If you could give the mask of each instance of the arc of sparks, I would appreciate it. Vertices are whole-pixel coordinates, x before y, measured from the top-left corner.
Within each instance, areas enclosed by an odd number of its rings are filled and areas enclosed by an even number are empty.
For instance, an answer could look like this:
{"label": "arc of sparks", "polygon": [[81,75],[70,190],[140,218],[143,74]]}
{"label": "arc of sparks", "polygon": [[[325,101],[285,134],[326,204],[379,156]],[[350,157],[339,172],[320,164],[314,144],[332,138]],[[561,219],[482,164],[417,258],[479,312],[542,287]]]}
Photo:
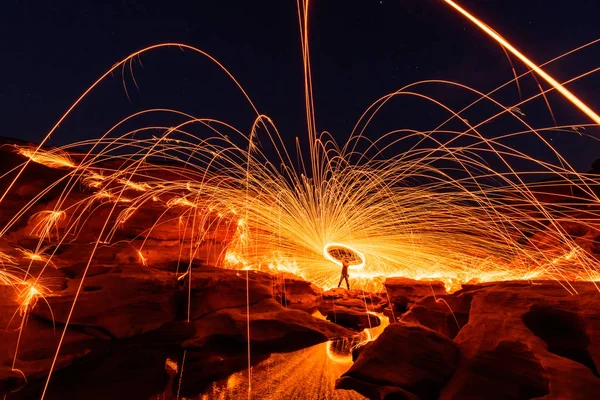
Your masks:
{"label": "arc of sparks", "polygon": [[520,60],[550,84],[568,100],[596,123],[600,125],[600,117],[596,113],[577,97],[524,55],[499,34],[452,0],[443,0],[445,2],[472,22]]}

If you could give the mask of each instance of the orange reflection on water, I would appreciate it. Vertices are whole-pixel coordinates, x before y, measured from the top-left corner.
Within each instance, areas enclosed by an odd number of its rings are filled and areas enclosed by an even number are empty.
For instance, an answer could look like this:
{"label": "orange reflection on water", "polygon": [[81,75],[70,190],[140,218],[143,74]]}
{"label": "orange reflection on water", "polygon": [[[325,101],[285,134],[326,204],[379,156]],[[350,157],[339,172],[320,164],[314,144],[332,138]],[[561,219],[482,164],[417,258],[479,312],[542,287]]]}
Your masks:
{"label": "orange reflection on water", "polygon": [[[249,398],[265,400],[294,399],[319,400],[343,400],[366,399],[354,391],[335,390],[335,382],[353,363],[351,353],[352,349],[376,338],[389,324],[389,318],[383,315],[378,314],[381,320],[381,325],[377,327],[363,331],[355,338],[334,340],[294,352],[273,354],[266,360],[252,367],[252,390]],[[223,380],[213,383],[212,387],[208,392],[197,397],[198,400],[232,400],[244,398],[248,398],[248,371],[240,371]]]}

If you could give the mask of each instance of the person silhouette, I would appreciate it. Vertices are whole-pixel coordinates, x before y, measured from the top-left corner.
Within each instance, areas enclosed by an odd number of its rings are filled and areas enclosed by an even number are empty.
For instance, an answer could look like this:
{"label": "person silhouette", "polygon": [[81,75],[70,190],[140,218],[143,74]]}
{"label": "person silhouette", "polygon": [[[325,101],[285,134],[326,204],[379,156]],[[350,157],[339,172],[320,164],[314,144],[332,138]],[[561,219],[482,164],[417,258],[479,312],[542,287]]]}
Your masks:
{"label": "person silhouette", "polygon": [[342,259],[342,268],[340,280],[338,284],[338,288],[340,287],[343,280],[345,279],[347,287],[347,290],[350,290],[349,282],[348,280],[349,276],[348,269],[349,265],[348,261],[346,258]]}

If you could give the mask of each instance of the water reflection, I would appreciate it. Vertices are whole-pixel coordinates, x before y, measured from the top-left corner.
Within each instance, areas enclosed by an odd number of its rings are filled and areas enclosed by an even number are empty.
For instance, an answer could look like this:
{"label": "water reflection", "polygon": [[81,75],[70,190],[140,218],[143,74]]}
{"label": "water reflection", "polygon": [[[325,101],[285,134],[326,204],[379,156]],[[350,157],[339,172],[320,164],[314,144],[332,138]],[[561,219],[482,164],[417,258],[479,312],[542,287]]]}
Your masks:
{"label": "water reflection", "polygon": [[[251,399],[271,400],[288,399],[326,400],[365,399],[354,391],[334,390],[335,381],[352,365],[352,351],[377,337],[389,323],[389,318],[381,314],[377,314],[381,320],[381,325],[371,329],[367,329],[355,338],[349,338],[330,341],[290,353],[273,354],[263,361],[252,367],[251,392]],[[244,370],[234,374],[225,379],[213,383],[211,388],[203,394],[192,398],[196,400],[230,400],[248,398],[248,371]],[[163,399],[155,396],[154,400]]]}
{"label": "water reflection", "polygon": [[[104,348],[93,352],[80,363],[56,372],[46,395],[46,400],[100,400],[125,398],[129,400],[173,400],[178,399],[209,400],[248,399],[248,384],[247,355],[243,342],[237,346],[225,341],[221,346],[211,345],[209,349],[187,350],[184,363],[182,352],[178,346],[162,346],[150,336],[115,343],[106,343]],[[352,351],[366,342],[375,339],[389,323],[389,318],[379,314],[381,325],[363,332],[355,338],[335,340],[289,353],[265,354],[254,352],[252,358],[251,398],[256,400],[303,399],[312,400],[365,399],[354,391],[334,390],[335,382],[352,364]],[[32,380],[19,391],[12,393],[0,393],[0,399],[9,400],[39,399],[46,379]]]}

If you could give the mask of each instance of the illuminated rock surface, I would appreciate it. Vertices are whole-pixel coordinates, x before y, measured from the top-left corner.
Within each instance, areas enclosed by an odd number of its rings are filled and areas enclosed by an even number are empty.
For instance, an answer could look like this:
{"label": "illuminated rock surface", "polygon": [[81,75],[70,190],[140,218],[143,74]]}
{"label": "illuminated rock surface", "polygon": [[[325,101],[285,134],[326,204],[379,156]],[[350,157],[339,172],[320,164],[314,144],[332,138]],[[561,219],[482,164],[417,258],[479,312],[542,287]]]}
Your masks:
{"label": "illuminated rock surface", "polygon": [[394,309],[398,311],[403,311],[407,309],[408,305],[421,298],[432,295],[437,295],[435,296],[446,294],[446,290],[443,283],[439,281],[420,281],[402,277],[392,277],[386,279],[385,286],[390,302],[394,305]]}
{"label": "illuminated rock surface", "polygon": [[367,311],[363,303],[362,307],[347,307],[333,303],[325,302],[319,306],[319,311],[326,316],[327,320],[339,325],[352,329],[356,331],[361,331],[366,328],[372,328],[380,325],[380,320],[376,315],[370,314]]}
{"label": "illuminated rock surface", "polygon": [[[192,271],[190,323],[186,322],[189,278],[178,281],[176,273],[128,264],[112,266],[97,265],[90,268],[79,295],[55,368],[60,370],[81,359],[79,364],[93,366],[93,370],[106,368],[113,363],[130,363],[126,357],[114,356],[116,349],[132,355],[143,342],[149,347],[140,352],[151,358],[164,353],[165,349],[177,353],[186,348],[189,354],[188,366],[197,380],[204,379],[204,385],[247,367],[248,318],[246,305],[249,304],[250,320],[250,339],[254,362],[259,362],[274,351],[292,351],[339,337],[348,337],[357,334],[340,326],[313,317],[307,312],[284,307],[273,298],[280,292],[273,276],[255,271],[234,271],[200,266]],[[57,289],[43,301],[35,303],[24,327],[15,368],[23,372],[29,380],[44,377],[49,371],[62,331],[62,325],[68,317],[75,294],[81,281],[83,265],[76,265],[60,270],[52,269],[50,275]],[[19,304],[11,287],[0,286],[2,298],[0,323],[10,328],[0,332],[0,389],[7,390],[20,387],[24,381],[22,374],[11,369],[21,317],[18,313]],[[292,284],[291,298],[305,304],[312,302],[317,296],[310,284],[302,284],[299,280]],[[26,398],[40,386],[34,385],[14,398]],[[56,330],[52,326],[52,321],[56,322]],[[193,386],[198,390],[198,382]]]}
{"label": "illuminated rock surface", "polygon": [[319,301],[324,291],[312,283],[296,278],[283,278],[276,281],[277,286],[275,288],[276,293],[275,296],[280,303],[286,307],[306,311],[310,313],[316,310]]}
{"label": "illuminated rock surface", "polygon": [[[23,329],[22,298],[31,282],[19,282],[16,287],[0,286],[0,353],[0,394],[8,393],[7,400],[38,398],[52,361],[82,277],[86,275],[54,368],[56,372],[47,399],[107,398],[118,392],[121,397],[147,399],[158,394],[174,399],[181,373],[165,373],[165,358],[171,358],[186,370],[181,381],[181,394],[190,397],[209,392],[213,398],[238,398],[247,394],[247,365],[257,368],[253,391],[258,398],[359,399],[359,392],[372,398],[431,399],[485,398],[490,399],[585,399],[600,391],[600,310],[600,293],[592,283],[516,282],[463,285],[463,289],[448,295],[442,282],[393,277],[385,280],[386,293],[372,293],[335,288],[325,291],[306,281],[287,274],[213,269],[229,242],[232,230],[223,227],[206,230],[204,239],[190,248],[191,233],[179,219],[186,207],[147,202],[121,225],[116,219],[128,204],[95,199],[93,214],[84,209],[85,223],[57,249],[54,239],[64,237],[68,224],[59,220],[39,254],[53,254],[51,266],[18,250],[35,251],[40,244],[34,214],[53,209],[65,182],[42,194],[50,183],[64,177],[67,171],[32,163],[1,204],[0,227],[26,203],[42,193],[38,203],[21,216],[0,239],[0,250],[17,261],[13,264],[28,270],[49,292],[32,300]],[[593,225],[569,221],[560,224],[577,248],[598,256],[600,231]],[[550,254],[560,263],[573,262],[558,238],[541,231],[518,239]],[[395,321],[380,338],[355,349],[356,362],[353,366],[351,354],[336,354],[337,347],[350,349],[356,342],[349,338],[365,328],[374,328],[387,319],[371,313],[383,313]],[[7,171],[24,160],[5,146],[0,149],[0,170]],[[78,184],[61,206],[69,207],[97,192]],[[114,228],[108,241],[97,241],[105,223]],[[232,395],[225,397],[211,382],[223,380]],[[15,394],[9,391],[21,387],[26,376],[30,384]],[[337,386],[348,390],[334,390],[334,381],[347,371]],[[310,316],[317,309],[329,322]],[[147,223],[160,220],[150,231]],[[348,342],[328,340],[344,336]],[[3,193],[8,179],[0,180]],[[129,188],[123,195],[135,195]],[[193,274],[185,275],[189,265]],[[209,222],[219,217],[210,214]]]}
{"label": "illuminated rock surface", "polygon": [[361,291],[348,291],[344,289],[334,288],[323,293],[321,302],[318,307],[319,312],[325,316],[327,320],[356,331],[361,331],[364,329],[376,327],[380,325],[380,318],[374,313],[381,313],[388,303],[381,298],[378,294]]}
{"label": "illuminated rock surface", "polygon": [[484,396],[491,399],[511,399],[536,397],[582,399],[590,399],[590,393],[600,393],[600,380],[597,368],[600,364],[600,309],[596,306],[600,300],[600,293],[592,283],[573,283],[576,294],[570,295],[558,282],[545,282],[533,285],[522,282],[507,282],[474,291],[468,322],[455,338],[461,354],[456,372],[443,390],[440,398],[447,399]]}
{"label": "illuminated rock surface", "polygon": [[[364,347],[353,366],[342,377],[336,386],[341,389],[347,389],[352,388],[371,398],[383,398],[390,393],[390,388],[399,388],[399,392],[406,391],[422,398],[435,398],[445,383],[453,373],[456,363],[458,352],[456,344],[448,338],[427,328],[414,324],[397,323],[389,325],[378,339]],[[377,386],[383,386],[383,393],[379,392]]]}
{"label": "illuminated rock surface", "polygon": [[[291,351],[335,338],[354,336],[353,332],[325,321],[314,318],[304,312],[285,308],[270,298],[251,305],[248,310],[245,306],[218,310],[197,320],[194,324],[196,332],[193,338],[183,343],[184,347],[196,347],[209,346],[214,342],[224,343],[243,344],[247,342],[249,328],[251,347],[257,350],[265,349],[269,351]],[[250,313],[248,326],[248,316],[247,311]]]}
{"label": "illuminated rock surface", "polygon": [[[600,293],[593,283],[568,283],[564,288],[559,282],[545,281],[532,283],[515,281],[493,284],[465,285],[464,289],[450,295],[426,297],[416,301],[410,310],[400,317],[402,323],[390,325],[376,341],[361,348],[356,362],[338,383],[338,388],[353,389],[373,399],[393,398],[406,399],[462,399],[466,398],[511,399],[545,398],[550,399],[589,399],[591,394],[600,392],[600,309],[596,306],[600,300]],[[441,342],[458,350],[454,359],[441,350]],[[426,379],[432,380],[425,386]]]}
{"label": "illuminated rock surface", "polygon": [[[165,323],[174,320],[176,311],[175,296],[177,281],[173,274],[133,265],[116,266],[111,272],[85,277],[71,320],[74,325],[98,328],[114,338],[121,339],[146,333],[159,328]],[[70,311],[78,288],[82,279],[73,279],[68,281],[67,289],[55,292],[47,298],[50,308],[41,303],[34,309],[33,314],[51,321],[61,324],[65,322]]]}
{"label": "illuminated rock surface", "polygon": [[408,311],[400,316],[400,321],[411,323],[417,323],[439,332],[453,339],[462,327],[468,322],[471,301],[473,294],[472,292],[463,293],[458,292],[451,295],[427,296],[415,301]]}

